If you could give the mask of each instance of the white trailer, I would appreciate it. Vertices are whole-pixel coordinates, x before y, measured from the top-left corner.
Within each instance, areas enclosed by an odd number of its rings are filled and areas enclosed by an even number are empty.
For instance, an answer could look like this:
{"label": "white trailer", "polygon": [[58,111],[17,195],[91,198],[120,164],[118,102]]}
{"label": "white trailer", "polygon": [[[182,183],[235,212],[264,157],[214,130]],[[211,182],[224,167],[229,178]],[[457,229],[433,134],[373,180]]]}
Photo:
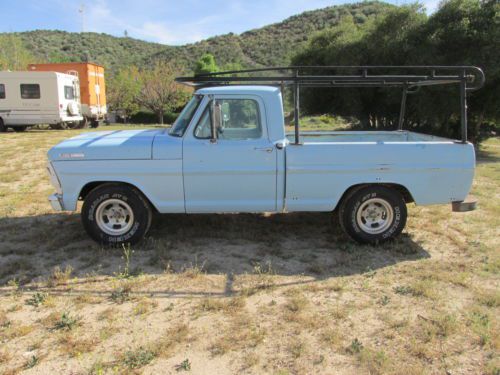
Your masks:
{"label": "white trailer", "polygon": [[54,72],[10,71],[1,71],[0,76],[0,132],[5,132],[9,127],[16,131],[24,131],[29,126],[40,124],[48,124],[52,127],[63,127],[83,120],[81,112],[79,82],[78,78],[72,75]]}

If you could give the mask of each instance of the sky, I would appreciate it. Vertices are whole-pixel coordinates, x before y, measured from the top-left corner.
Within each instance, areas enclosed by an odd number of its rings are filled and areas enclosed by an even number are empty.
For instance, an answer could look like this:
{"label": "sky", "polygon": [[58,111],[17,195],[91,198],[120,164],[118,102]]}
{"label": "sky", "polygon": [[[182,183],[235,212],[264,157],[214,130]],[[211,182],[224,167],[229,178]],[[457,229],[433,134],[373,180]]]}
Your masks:
{"label": "sky", "polygon": [[[179,45],[198,41],[212,36],[230,33],[239,33],[280,21],[288,17],[302,12],[355,1],[329,0],[165,0],[13,0],[0,0],[0,13],[2,17],[0,24],[0,32],[10,32],[40,29],[55,29],[76,32],[80,31],[104,33],[123,37],[126,31],[129,37],[170,45]],[[421,0],[428,12],[434,11],[440,0]],[[390,0],[386,2],[400,5],[412,0]]]}

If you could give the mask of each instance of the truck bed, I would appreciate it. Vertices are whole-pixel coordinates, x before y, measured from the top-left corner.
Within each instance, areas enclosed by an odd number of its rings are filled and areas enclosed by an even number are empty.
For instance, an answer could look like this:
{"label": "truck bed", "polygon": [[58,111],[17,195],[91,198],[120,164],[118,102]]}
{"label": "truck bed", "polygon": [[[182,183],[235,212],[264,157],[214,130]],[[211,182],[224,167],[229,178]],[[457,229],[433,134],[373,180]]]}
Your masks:
{"label": "truck bed", "polygon": [[287,136],[291,142],[286,148],[286,207],[288,211],[316,210],[321,211],[333,210],[345,191],[350,187],[370,183],[395,184],[406,188],[417,205],[423,205],[449,203],[455,201],[462,201],[470,190],[475,164],[474,148],[472,144],[457,142],[449,139],[405,131],[340,131],[331,133],[319,132],[301,132],[301,145],[293,145],[293,136]]}
{"label": "truck bed", "polygon": [[[300,133],[301,142],[306,143],[326,143],[349,142],[432,142],[453,142],[452,140],[445,138],[407,131],[334,131],[330,132],[316,131],[306,131]],[[293,142],[295,138],[293,133],[286,133],[287,139],[291,142]]]}

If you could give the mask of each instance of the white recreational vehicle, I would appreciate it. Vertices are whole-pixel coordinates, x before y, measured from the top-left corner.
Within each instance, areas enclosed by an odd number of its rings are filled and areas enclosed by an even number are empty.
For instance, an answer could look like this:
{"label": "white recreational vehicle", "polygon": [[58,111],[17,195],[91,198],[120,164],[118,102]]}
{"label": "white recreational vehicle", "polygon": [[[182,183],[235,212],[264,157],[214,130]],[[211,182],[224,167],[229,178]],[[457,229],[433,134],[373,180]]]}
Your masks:
{"label": "white recreational vehicle", "polygon": [[39,124],[48,124],[52,127],[57,128],[66,127],[66,125],[78,122],[82,120],[80,100],[79,95],[80,91],[78,77],[72,75],[54,72],[8,71],[1,71],[0,76],[0,132],[5,132],[9,127],[16,131],[24,131],[29,126]]}

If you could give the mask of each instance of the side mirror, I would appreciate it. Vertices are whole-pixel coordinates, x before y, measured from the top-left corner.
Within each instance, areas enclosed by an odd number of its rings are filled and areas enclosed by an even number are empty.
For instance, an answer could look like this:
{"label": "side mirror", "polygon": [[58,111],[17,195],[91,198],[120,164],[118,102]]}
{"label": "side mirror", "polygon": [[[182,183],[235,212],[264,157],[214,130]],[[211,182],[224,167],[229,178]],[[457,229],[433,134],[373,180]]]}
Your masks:
{"label": "side mirror", "polygon": [[217,129],[221,129],[222,111],[222,107],[220,103],[215,100],[212,100],[212,107],[211,136],[211,142],[216,144],[217,140]]}

